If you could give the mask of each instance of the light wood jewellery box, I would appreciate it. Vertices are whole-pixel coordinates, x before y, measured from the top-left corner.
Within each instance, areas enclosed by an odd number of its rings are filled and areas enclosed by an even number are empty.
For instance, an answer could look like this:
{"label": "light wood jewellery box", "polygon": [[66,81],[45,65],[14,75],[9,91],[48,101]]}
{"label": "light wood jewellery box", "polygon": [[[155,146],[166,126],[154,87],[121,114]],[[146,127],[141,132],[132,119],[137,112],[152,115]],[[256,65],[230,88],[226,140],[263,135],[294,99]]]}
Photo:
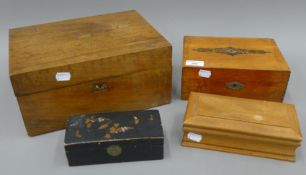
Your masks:
{"label": "light wood jewellery box", "polygon": [[302,141],[302,137],[294,105],[258,100],[240,98],[209,94],[192,92],[190,96],[184,120],[183,128],[184,134],[182,144],[184,146],[200,148],[250,155],[277,159],[291,161],[295,161],[295,151]]}
{"label": "light wood jewellery box", "polygon": [[15,92],[28,134],[32,136],[64,128],[69,115],[75,115],[89,113],[139,110],[170,103],[171,95],[172,48],[169,42],[162,36],[136,11],[122,12],[63,21],[12,29],[9,32],[9,72],[12,85]]}
{"label": "light wood jewellery box", "polygon": [[272,101],[283,101],[290,75],[290,70],[285,60],[273,39],[261,38],[238,38],[216,37],[208,37],[186,36],[184,39],[184,44],[182,64],[182,85],[181,98],[187,100],[191,91],[218,94],[223,95],[257,99]]}

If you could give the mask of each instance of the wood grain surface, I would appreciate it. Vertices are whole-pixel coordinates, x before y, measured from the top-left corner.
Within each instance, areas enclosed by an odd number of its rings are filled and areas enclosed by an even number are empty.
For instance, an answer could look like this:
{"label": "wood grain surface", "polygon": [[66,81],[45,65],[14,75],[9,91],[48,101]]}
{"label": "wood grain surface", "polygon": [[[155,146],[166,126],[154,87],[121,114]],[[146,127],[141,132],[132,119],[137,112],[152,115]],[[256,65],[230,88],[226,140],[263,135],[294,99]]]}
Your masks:
{"label": "wood grain surface", "polygon": [[[171,102],[172,48],[169,42],[160,34],[137,12],[133,10],[128,11],[56,22],[11,29],[9,35],[9,50],[10,54],[9,67],[10,78],[29,135],[32,136],[64,128],[66,123],[66,118],[70,115],[100,112],[127,111],[144,109],[165,104]],[[57,81],[56,76],[58,72],[68,72],[71,76],[70,81]]]}
{"label": "wood grain surface", "polygon": [[[182,85],[181,98],[185,100],[188,99],[189,93],[193,91],[198,92],[210,93],[224,95],[282,102],[285,94],[290,75],[290,70],[285,60],[273,39],[261,38],[237,38],[215,37],[198,37],[186,36],[184,39],[184,46],[182,64]],[[192,60],[203,61],[206,65],[197,67],[186,65],[186,60]],[[245,86],[240,89],[231,89],[226,86],[226,83],[237,82],[242,84]],[[199,76],[199,70],[211,71],[211,77],[208,78]]]}
{"label": "wood grain surface", "polygon": [[[166,59],[171,56],[171,46],[168,41],[164,38],[144,19],[135,11],[129,11],[116,13],[63,21],[31,26],[18,28],[10,30],[9,41],[9,51],[10,55],[9,64],[9,72],[16,96],[21,95],[28,94],[79,83],[105,77],[121,75],[131,72],[153,68],[167,68],[171,67],[171,59]],[[55,73],[61,71],[70,71],[72,75],[71,81],[67,82],[57,82],[55,79]],[[166,48],[159,51],[160,48]]]}
{"label": "wood grain surface", "polygon": [[[295,161],[295,150],[300,144],[302,140],[302,135],[300,129],[294,105],[258,100],[240,98],[209,94],[191,92],[184,120],[184,135],[182,143],[185,146],[204,148],[228,152],[259,156],[291,161]],[[199,142],[195,142],[186,136],[191,132],[201,135],[204,138]]]}
{"label": "wood grain surface", "polygon": [[[21,112],[29,135],[32,136],[40,134],[65,128],[67,117],[73,115],[102,112],[109,112],[128,111],[145,109],[169,103],[171,102],[171,80],[170,78],[171,70],[163,70],[156,69],[134,73],[123,76],[103,79],[77,85],[60,88],[50,91],[43,92],[30,95],[21,96],[17,97]],[[107,89],[103,90],[95,90],[94,86],[99,84],[107,85]]]}

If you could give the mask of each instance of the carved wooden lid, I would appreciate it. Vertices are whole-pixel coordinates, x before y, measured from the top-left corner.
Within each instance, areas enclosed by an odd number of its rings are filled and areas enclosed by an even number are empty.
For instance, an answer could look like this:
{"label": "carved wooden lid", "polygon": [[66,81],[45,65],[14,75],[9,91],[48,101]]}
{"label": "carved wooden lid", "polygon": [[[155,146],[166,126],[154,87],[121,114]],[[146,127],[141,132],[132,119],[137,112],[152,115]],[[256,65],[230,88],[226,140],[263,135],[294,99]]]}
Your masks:
{"label": "carved wooden lid", "polygon": [[66,65],[74,64],[82,62],[104,58],[147,50],[170,45],[137,11],[127,11],[125,12],[113,13],[109,14],[62,21],[11,29],[10,28],[9,34],[10,46],[9,44],[10,56],[10,75],[12,75]]}
{"label": "carved wooden lid", "polygon": [[273,138],[277,139],[294,141],[295,142],[300,142],[302,138],[294,105],[286,104],[275,102],[240,98],[217,95],[191,92],[184,121],[184,126],[195,128],[223,131],[226,132],[231,132],[239,134]]}
{"label": "carved wooden lid", "polygon": [[184,36],[184,42],[183,61],[182,63],[183,67],[190,67],[186,62],[187,60],[204,61],[205,65],[200,67],[209,68],[239,69],[258,70],[265,70],[286,71],[290,71],[290,70],[285,60],[273,39],[265,38],[241,38],[219,37],[210,37],[188,36]]}
{"label": "carved wooden lid", "polygon": [[14,90],[16,96],[28,95],[39,92],[44,92],[50,90],[100,79],[105,79],[110,77],[121,76],[137,72],[155,69],[171,69],[171,44],[159,33],[136,11],[121,12],[82,18],[61,21],[11,29],[9,32],[9,71],[10,77]]}

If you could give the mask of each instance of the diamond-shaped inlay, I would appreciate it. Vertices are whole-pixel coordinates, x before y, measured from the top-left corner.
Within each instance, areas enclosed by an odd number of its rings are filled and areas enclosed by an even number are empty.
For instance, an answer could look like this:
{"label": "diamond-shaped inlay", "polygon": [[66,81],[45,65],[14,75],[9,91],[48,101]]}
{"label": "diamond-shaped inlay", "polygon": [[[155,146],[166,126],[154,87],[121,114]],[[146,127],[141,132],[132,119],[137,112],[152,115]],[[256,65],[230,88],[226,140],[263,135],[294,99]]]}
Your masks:
{"label": "diamond-shaped inlay", "polygon": [[223,48],[200,48],[194,49],[194,51],[203,52],[210,52],[224,54],[228,55],[233,56],[241,54],[264,54],[271,53],[271,52],[263,50],[255,50],[243,49],[231,47],[225,47]]}

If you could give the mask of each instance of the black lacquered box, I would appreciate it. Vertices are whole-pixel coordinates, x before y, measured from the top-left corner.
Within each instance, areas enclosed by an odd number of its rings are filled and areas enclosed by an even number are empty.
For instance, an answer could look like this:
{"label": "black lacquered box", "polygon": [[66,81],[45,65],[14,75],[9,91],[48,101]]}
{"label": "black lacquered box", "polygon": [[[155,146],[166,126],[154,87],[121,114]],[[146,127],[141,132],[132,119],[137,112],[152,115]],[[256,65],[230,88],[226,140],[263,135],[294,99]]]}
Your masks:
{"label": "black lacquered box", "polygon": [[65,141],[65,149],[68,160],[70,166],[96,164],[105,163],[122,162],[148,160],[152,160],[163,159],[163,150],[164,136],[160,116],[158,110],[146,110],[144,111],[122,112],[110,113],[86,114],[77,116],[69,117],[66,130]]}

